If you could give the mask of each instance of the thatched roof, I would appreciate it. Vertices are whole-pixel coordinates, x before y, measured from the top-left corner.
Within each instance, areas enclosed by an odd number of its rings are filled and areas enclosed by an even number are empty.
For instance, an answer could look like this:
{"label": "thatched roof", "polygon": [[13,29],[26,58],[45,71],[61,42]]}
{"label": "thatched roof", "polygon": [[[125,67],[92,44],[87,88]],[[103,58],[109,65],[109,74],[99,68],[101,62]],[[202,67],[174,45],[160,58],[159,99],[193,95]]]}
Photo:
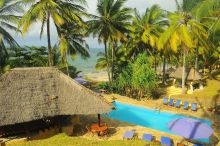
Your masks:
{"label": "thatched roof", "polygon": [[171,67],[166,71],[170,74],[173,73],[176,69],[172,67]]}
{"label": "thatched roof", "polygon": [[51,68],[17,68],[10,71],[0,77],[0,118],[0,126],[21,123],[42,119],[48,117],[63,115],[81,115],[109,113],[113,108],[112,104],[105,101],[103,97],[80,85],[78,83],[55,68]]}
{"label": "thatched roof", "polygon": [[[169,76],[174,77],[174,78],[181,79],[182,77],[183,68],[182,67],[178,67],[175,71],[171,73],[171,75]],[[187,71],[186,71],[185,75],[187,75]],[[187,69],[186,69],[187,70]]]}
{"label": "thatched roof", "polygon": [[[186,80],[200,80],[201,78],[201,74],[200,76],[199,72],[192,68],[189,70],[190,69],[186,69],[185,76]],[[177,78],[178,79],[182,79],[182,74],[183,68],[182,67],[178,67],[172,74],[171,72],[171,77]]]}
{"label": "thatched roof", "polygon": [[187,80],[200,80],[202,78],[199,72],[193,68],[191,68],[187,76]]}

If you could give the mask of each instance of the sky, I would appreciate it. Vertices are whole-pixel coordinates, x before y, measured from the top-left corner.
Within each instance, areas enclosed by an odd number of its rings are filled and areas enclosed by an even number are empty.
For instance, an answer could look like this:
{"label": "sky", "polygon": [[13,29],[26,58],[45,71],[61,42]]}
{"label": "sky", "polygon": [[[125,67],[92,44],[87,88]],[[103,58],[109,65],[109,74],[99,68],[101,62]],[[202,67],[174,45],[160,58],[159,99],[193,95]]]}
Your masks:
{"label": "sky", "polygon": [[[27,34],[23,37],[19,36],[21,35],[16,35],[15,37],[18,43],[22,46],[26,45],[29,46],[47,46],[47,39],[46,34],[45,32],[43,36],[40,40],[39,36],[40,32],[40,27],[41,27],[40,23],[36,23],[32,25],[31,26]],[[128,0],[125,5],[128,7],[132,8],[136,8],[139,12],[143,13],[146,9],[146,8],[150,7],[154,4],[158,4],[162,9],[170,11],[175,11],[176,7],[175,0]],[[88,5],[87,8],[88,13],[95,14],[96,14],[96,8],[97,0],[87,0]],[[98,43],[97,39],[95,39],[91,37],[87,38],[86,39],[86,40],[90,48],[99,48],[103,46],[103,45]],[[58,43],[58,40],[56,30],[54,25],[52,23],[51,25],[51,36],[52,44]]]}

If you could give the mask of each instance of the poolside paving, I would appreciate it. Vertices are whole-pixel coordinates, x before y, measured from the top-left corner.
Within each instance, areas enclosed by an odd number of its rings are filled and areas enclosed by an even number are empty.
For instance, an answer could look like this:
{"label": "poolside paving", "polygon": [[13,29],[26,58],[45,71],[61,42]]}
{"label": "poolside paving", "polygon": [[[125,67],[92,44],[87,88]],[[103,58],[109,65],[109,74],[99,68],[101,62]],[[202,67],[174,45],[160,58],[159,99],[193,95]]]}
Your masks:
{"label": "poolside paving", "polygon": [[[215,137],[218,137],[220,140],[220,133],[218,129],[220,126],[220,125],[217,124],[220,124],[220,116],[208,111],[207,108],[208,107],[210,102],[213,99],[204,100],[203,98],[202,100],[197,98],[187,98],[187,99],[180,96],[173,96],[174,99],[180,99],[183,101],[188,101],[191,103],[195,102],[198,103],[198,109],[197,111],[185,110],[181,107],[182,108],[177,108],[170,106],[161,104],[163,103],[163,99],[162,98],[157,100],[146,100],[138,101],[128,97],[122,96],[115,94],[111,94],[109,95],[104,95],[107,100],[111,102],[113,101],[117,101],[122,103],[134,105],[157,110],[169,112],[177,114],[181,114],[189,116],[211,120],[214,123],[214,122],[216,123],[212,125],[215,130]],[[147,131],[152,132],[159,138],[163,135],[172,137],[176,142],[181,141],[182,139],[182,137],[180,137],[162,132],[150,129],[151,128],[139,128],[139,126],[138,126],[135,128],[140,129],[140,131]],[[220,103],[219,99],[218,101],[217,100],[218,104]]]}

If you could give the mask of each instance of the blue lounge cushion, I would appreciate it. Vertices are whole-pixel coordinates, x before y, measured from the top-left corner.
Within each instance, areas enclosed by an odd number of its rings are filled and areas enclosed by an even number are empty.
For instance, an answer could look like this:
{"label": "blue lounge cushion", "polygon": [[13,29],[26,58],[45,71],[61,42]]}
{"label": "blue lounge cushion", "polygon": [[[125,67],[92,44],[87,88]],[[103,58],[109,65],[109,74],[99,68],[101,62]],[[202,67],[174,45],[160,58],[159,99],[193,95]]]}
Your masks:
{"label": "blue lounge cushion", "polygon": [[189,105],[190,104],[186,101],[185,103],[184,101],[184,109],[188,109]]}
{"label": "blue lounge cushion", "polygon": [[173,106],[174,102],[174,99],[171,98],[169,102],[169,105],[172,106]]}
{"label": "blue lounge cushion", "polygon": [[163,101],[163,104],[167,104],[168,102],[168,98],[166,96]]}
{"label": "blue lounge cushion", "polygon": [[175,104],[175,107],[178,107],[179,109],[181,101],[182,100],[177,100]]}
{"label": "blue lounge cushion", "polygon": [[161,140],[161,145],[172,146],[172,143],[170,138],[168,137],[163,137],[162,135]]}
{"label": "blue lounge cushion", "polygon": [[126,131],[123,136],[123,138],[128,139],[132,139],[134,135],[134,131]]}
{"label": "blue lounge cushion", "polygon": [[205,146],[202,144],[195,144],[192,146]]}
{"label": "blue lounge cushion", "polygon": [[143,140],[151,142],[153,140],[153,136],[150,134],[143,134],[142,139]]}
{"label": "blue lounge cushion", "polygon": [[197,109],[197,104],[196,103],[192,103],[191,109],[192,111],[196,111]]}

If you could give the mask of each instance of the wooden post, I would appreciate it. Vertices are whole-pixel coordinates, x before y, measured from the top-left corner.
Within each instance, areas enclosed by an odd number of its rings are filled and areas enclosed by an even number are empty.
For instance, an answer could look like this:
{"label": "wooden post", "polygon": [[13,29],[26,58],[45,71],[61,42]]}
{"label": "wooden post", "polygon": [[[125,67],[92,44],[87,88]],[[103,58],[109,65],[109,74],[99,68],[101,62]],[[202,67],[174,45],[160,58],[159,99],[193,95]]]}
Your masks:
{"label": "wooden post", "polygon": [[98,115],[98,122],[99,128],[101,125],[101,118],[99,113]]}

